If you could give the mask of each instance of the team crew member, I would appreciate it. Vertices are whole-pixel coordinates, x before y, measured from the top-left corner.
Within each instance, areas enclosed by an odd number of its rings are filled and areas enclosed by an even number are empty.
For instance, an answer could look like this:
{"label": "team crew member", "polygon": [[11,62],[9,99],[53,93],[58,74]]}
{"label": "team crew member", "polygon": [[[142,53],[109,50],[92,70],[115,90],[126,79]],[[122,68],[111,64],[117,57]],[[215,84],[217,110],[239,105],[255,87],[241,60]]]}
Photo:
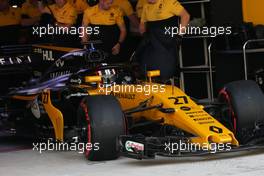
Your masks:
{"label": "team crew member", "polygon": [[39,7],[42,13],[47,13],[52,15],[55,19],[55,25],[63,27],[69,27],[73,26],[76,22],[77,17],[77,13],[74,7],[66,0],[55,0],[55,4],[48,6],[44,8],[42,4],[41,3]]}
{"label": "team crew member", "polygon": [[123,13],[125,25],[126,25],[127,32],[127,36],[122,46],[122,50],[120,54],[120,58],[124,59],[121,61],[125,61],[130,58],[132,54],[135,50],[136,46],[138,45],[138,41],[140,41],[140,38],[130,35],[133,33],[138,33],[139,25],[139,20],[135,13],[133,8],[129,0],[113,0],[113,2],[112,6],[115,7],[120,8]]}
{"label": "team crew member", "polygon": [[87,2],[87,0],[69,0],[69,1],[73,7],[74,7],[77,12],[78,16],[76,22],[77,26],[81,26],[83,17],[83,14],[86,9],[90,7],[89,6]]}
{"label": "team crew member", "polygon": [[31,26],[37,24],[40,19],[41,13],[38,8],[38,0],[26,0],[26,2],[22,4],[21,11],[22,16],[23,20],[22,25],[25,26]]}
{"label": "team crew member", "polygon": [[19,32],[18,31],[20,27],[21,21],[21,12],[19,8],[13,8],[9,5],[8,0],[0,0],[0,44],[10,44],[14,43],[18,41],[18,37]]}
{"label": "team crew member", "polygon": [[119,7],[122,11],[124,16],[126,16],[134,27],[138,27],[139,25],[139,21],[137,17],[134,12],[133,8],[131,4],[128,0],[113,0],[112,6],[115,7]]}
{"label": "team crew member", "polygon": [[141,18],[140,29],[141,34],[146,32],[144,41],[149,41],[146,43],[137,50],[137,54],[140,60],[141,65],[143,70],[150,70],[159,69],[161,72],[161,78],[164,80],[168,79],[172,77],[177,73],[178,59],[178,49],[177,45],[179,45],[178,41],[180,37],[172,37],[169,35],[167,35],[165,30],[169,27],[178,27],[178,15],[180,18],[180,23],[182,27],[186,27],[188,25],[190,17],[188,13],[180,3],[176,0],[148,0],[148,3],[144,5]]}
{"label": "team crew member", "polygon": [[124,22],[122,13],[120,9],[115,7],[111,7],[113,0],[99,0],[99,2],[97,5],[87,9],[84,14],[83,22],[83,26],[86,27],[98,28],[99,29],[99,33],[94,33],[89,36],[88,35],[84,35],[82,39],[83,42],[87,42],[89,38],[89,40],[101,40],[103,43],[103,48],[106,52],[111,53],[113,54],[111,55],[117,55],[120,51],[121,45],[125,39],[126,35],[126,28]]}

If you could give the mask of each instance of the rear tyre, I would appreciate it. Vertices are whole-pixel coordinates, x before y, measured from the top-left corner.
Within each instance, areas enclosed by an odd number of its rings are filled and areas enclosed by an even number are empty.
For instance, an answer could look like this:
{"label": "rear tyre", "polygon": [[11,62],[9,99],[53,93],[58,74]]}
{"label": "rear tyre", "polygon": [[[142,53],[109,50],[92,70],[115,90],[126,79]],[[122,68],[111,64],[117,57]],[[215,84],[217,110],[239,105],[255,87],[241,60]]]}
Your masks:
{"label": "rear tyre", "polygon": [[112,160],[118,158],[119,154],[119,150],[117,147],[117,140],[118,136],[125,134],[126,130],[124,115],[121,109],[121,107],[118,101],[114,96],[109,96],[99,95],[97,96],[88,96],[83,99],[80,104],[77,114],[78,121],[77,124],[80,130],[79,134],[81,143],[88,144],[85,148],[85,155],[88,160],[96,161],[105,160]]}
{"label": "rear tyre", "polygon": [[264,121],[264,96],[261,90],[257,84],[253,81],[236,81],[225,85],[224,87],[220,92],[218,97],[220,101],[226,103],[228,106],[228,115],[223,117],[223,121],[229,122],[229,126],[234,133],[241,144],[244,144],[250,141],[254,136],[253,131],[257,129],[259,124]]}

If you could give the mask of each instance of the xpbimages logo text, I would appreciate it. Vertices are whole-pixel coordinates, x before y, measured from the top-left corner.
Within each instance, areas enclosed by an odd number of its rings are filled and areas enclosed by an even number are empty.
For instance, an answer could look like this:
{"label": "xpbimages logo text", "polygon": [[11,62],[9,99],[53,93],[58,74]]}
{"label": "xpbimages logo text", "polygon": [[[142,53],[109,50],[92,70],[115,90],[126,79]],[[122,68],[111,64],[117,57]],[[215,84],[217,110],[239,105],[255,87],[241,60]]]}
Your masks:
{"label": "xpbimages logo text", "polygon": [[173,27],[169,26],[164,28],[165,34],[166,35],[168,35],[172,37],[179,35],[203,35],[212,37],[216,37],[218,35],[230,35],[232,32],[232,27],[219,27],[213,26],[209,27],[205,26],[202,27],[190,26],[189,25],[185,27],[185,26],[180,25],[179,27]]}
{"label": "xpbimages logo text", "polygon": [[203,144],[197,143],[187,143],[184,141],[179,140],[181,141],[177,142],[171,142],[165,143],[164,151],[171,153],[169,154],[173,154],[181,152],[186,152],[186,151],[190,152],[205,151],[203,152],[215,153],[218,151],[229,151],[232,149],[231,144],[232,143],[201,143]]}
{"label": "xpbimages logo text", "polygon": [[93,34],[94,35],[99,35],[100,31],[98,30],[100,29],[99,26],[91,27],[90,26],[86,27],[73,27],[75,26],[69,27],[65,27],[48,25],[47,26],[43,26],[39,27],[38,26],[34,27],[32,27],[33,31],[33,35],[36,35],[40,37],[40,38],[45,36],[48,35],[79,35],[79,37],[84,37],[85,34],[89,35]]}
{"label": "xpbimages logo text", "polygon": [[52,151],[75,151],[79,153],[83,153],[86,151],[96,151],[100,150],[100,143],[94,142],[96,143],[89,143],[73,142],[69,143],[63,142],[55,142],[51,140],[46,141],[48,142],[41,142],[33,143],[32,146],[33,147],[32,150],[35,151],[39,152],[41,155],[43,152]]}
{"label": "xpbimages logo text", "polygon": [[[105,85],[99,85],[99,93],[103,93],[106,95],[112,94],[125,93],[142,93],[145,95],[149,95],[152,93],[164,93],[165,91],[166,85],[162,84],[147,84],[125,85],[121,85],[114,83],[113,84],[113,85],[106,87],[103,86]],[[133,99],[132,97],[131,99]]]}

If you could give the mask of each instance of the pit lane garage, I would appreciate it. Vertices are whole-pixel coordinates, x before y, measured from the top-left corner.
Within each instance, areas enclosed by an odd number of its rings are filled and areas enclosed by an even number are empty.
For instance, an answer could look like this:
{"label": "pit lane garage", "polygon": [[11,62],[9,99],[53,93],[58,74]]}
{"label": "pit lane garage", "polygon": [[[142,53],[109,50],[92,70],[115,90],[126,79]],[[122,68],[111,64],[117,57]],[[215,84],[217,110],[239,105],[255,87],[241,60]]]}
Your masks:
{"label": "pit lane garage", "polygon": [[[167,79],[167,73],[171,73],[173,65],[168,58],[176,51],[168,49],[167,53],[156,43],[151,43],[159,33],[154,30],[154,36],[145,34],[141,36],[133,24],[136,16],[124,13],[128,33],[126,41],[118,42],[121,52],[118,56],[109,53],[104,36],[101,40],[91,40],[82,43],[74,37],[58,42],[57,36],[45,36],[41,38],[28,35],[36,25],[22,26],[37,19],[29,14],[25,15],[25,4],[20,1],[8,1],[8,9],[3,0],[0,3],[0,15],[4,16],[11,9],[14,16],[21,9],[23,23],[14,25],[1,25],[0,70],[1,85],[0,108],[0,174],[5,175],[112,175],[150,175],[153,168],[157,174],[176,175],[196,174],[201,175],[221,175],[225,174],[240,175],[259,175],[263,174],[264,100],[263,88],[264,64],[263,58],[264,46],[264,17],[261,12],[262,1],[251,2],[244,0],[225,1],[215,0],[203,0],[199,1],[185,0],[178,1],[190,15],[189,28],[200,29],[200,35],[189,30],[184,36],[176,36],[177,58],[175,75]],[[146,67],[149,62],[142,62],[139,58],[156,55],[164,59],[159,70],[156,66]],[[59,26],[57,13],[41,15],[39,24],[52,19],[54,24]],[[168,7],[166,2],[147,0],[144,9],[151,9],[152,5],[159,2],[158,10]],[[135,13],[143,7],[140,2],[130,0]],[[87,1],[88,6],[97,6],[96,1]],[[40,2],[46,4],[52,12],[52,2]],[[30,4],[34,7],[34,1],[26,1]],[[118,62],[112,62],[111,57],[116,58]],[[144,53],[153,44],[152,50]],[[80,10],[80,3],[74,8]],[[0,24],[8,23],[2,19]],[[116,53],[116,46],[111,50]],[[165,34],[170,29],[166,27]],[[164,70],[164,64],[169,66]],[[55,5],[61,3],[56,0]],[[169,46],[170,41],[166,41]]]}

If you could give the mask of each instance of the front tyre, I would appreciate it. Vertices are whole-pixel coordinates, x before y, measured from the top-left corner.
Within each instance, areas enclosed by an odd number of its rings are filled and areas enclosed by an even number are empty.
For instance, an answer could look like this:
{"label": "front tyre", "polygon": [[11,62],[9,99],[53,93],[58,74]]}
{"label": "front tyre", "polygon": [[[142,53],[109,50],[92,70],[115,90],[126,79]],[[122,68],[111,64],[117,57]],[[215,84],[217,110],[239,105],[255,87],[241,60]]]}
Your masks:
{"label": "front tyre", "polygon": [[83,99],[80,104],[77,114],[78,121],[77,124],[79,131],[80,141],[85,144],[90,144],[94,147],[91,149],[85,147],[85,155],[88,160],[96,161],[107,160],[111,160],[115,159],[119,157],[119,150],[117,147],[117,139],[120,135],[124,135],[126,131],[125,119],[120,104],[114,96],[98,95],[96,96],[88,96]]}
{"label": "front tyre", "polygon": [[261,90],[257,84],[253,81],[237,81],[226,84],[219,94],[219,98],[220,102],[226,103],[228,107],[228,114],[223,117],[223,121],[228,122],[227,126],[233,131],[240,143],[244,144],[247,143],[256,137],[256,131],[260,128],[264,121],[264,96]]}

